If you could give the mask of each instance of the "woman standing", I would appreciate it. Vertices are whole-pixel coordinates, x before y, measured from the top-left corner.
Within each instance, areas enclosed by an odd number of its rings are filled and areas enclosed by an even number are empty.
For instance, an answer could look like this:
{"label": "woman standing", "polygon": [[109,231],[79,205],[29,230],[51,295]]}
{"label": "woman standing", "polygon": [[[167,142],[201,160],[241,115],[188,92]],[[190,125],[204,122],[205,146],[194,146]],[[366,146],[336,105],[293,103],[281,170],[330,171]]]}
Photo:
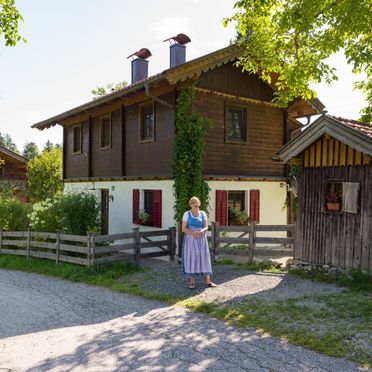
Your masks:
{"label": "woman standing", "polygon": [[210,276],[212,273],[211,262],[207,238],[205,233],[208,229],[208,222],[206,213],[204,211],[200,211],[200,200],[196,197],[192,197],[189,201],[190,210],[184,213],[182,221],[182,231],[185,235],[184,237],[182,261],[183,273],[189,277],[189,289],[195,289],[195,275],[201,275],[205,276],[205,282],[207,286],[212,288],[217,286],[211,281]]}

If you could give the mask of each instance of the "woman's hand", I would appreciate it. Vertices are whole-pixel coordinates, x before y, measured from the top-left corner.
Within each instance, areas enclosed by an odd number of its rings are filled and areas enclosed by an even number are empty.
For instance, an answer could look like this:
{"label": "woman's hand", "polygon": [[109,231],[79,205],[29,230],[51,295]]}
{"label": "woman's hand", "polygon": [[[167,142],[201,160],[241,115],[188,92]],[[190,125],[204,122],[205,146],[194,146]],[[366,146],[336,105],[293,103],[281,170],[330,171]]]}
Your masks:
{"label": "woman's hand", "polygon": [[193,232],[193,236],[196,238],[201,238],[202,234],[203,233],[199,230],[200,231],[195,231]]}

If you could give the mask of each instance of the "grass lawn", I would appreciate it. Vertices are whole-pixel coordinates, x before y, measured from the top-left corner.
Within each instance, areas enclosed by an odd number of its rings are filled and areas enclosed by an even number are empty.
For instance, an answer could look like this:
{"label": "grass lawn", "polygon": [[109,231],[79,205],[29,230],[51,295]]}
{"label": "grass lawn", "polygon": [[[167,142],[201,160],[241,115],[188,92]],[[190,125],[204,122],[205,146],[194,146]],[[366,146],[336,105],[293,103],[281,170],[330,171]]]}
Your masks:
{"label": "grass lawn", "polygon": [[[355,271],[337,276],[333,276],[317,273],[307,273],[294,271],[290,274],[306,279],[331,282],[348,287],[343,292],[324,295],[313,295],[273,302],[267,302],[261,299],[251,297],[241,304],[230,307],[222,307],[216,304],[204,303],[191,297],[185,300],[166,294],[152,293],[141,288],[141,280],[137,281],[133,284],[124,278],[139,277],[142,269],[132,263],[118,263],[93,267],[84,267],[68,264],[61,264],[56,267],[55,262],[37,259],[9,256],[0,256],[0,268],[19,270],[54,276],[82,283],[104,286],[117,291],[129,293],[151,299],[164,301],[170,304],[176,303],[189,309],[222,319],[229,323],[242,328],[253,327],[261,331],[286,340],[291,343],[305,347],[325,354],[330,356],[343,357],[356,362],[363,367],[372,367],[372,276]],[[276,270],[262,265],[238,265],[238,269],[256,270]]]}

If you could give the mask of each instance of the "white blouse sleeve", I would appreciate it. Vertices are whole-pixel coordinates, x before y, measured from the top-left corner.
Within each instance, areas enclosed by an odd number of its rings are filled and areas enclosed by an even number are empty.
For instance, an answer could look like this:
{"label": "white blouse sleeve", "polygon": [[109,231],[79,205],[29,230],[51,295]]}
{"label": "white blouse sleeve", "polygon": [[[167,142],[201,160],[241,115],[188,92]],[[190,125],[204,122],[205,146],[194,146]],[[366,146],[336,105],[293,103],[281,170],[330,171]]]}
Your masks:
{"label": "white blouse sleeve", "polygon": [[185,212],[182,219],[183,222],[187,222],[188,220],[188,212]]}

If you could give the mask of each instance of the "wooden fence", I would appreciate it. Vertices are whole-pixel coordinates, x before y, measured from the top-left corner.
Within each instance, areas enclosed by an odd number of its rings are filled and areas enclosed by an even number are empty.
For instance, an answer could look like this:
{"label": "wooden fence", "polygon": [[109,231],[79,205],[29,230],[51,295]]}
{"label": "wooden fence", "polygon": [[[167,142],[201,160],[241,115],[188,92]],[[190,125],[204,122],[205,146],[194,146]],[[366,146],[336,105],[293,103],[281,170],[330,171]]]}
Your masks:
{"label": "wooden fence", "polygon": [[[295,239],[294,235],[295,229],[295,225],[260,225],[253,223],[248,225],[234,226],[233,225],[225,226],[219,225],[218,223],[212,222],[209,226],[207,235],[212,255],[215,257],[221,254],[231,254],[238,253],[233,249],[234,245],[245,246],[243,249],[239,249],[238,255],[249,255],[249,261],[253,262],[254,255],[284,255],[293,256]],[[282,231],[291,232],[292,237],[284,237],[262,236],[264,232],[284,232]],[[221,232],[223,236],[229,233],[238,233],[239,235],[234,237],[221,236]],[[182,256],[182,247],[179,238],[178,255]],[[256,236],[258,231],[261,236]],[[286,244],[291,247],[285,247]],[[262,246],[264,244],[267,246]]]}
{"label": "wooden fence", "polygon": [[[13,232],[0,230],[0,254],[15,255],[30,257],[34,257],[55,260],[57,265],[60,262],[66,262],[88,266],[116,261],[133,256],[136,263],[142,258],[168,256],[169,254],[171,260],[174,260],[176,245],[176,229],[173,227],[167,230],[145,231],[139,231],[139,228],[133,229],[131,233],[104,235],[97,235],[89,232],[86,236],[69,235],[58,232],[57,233],[35,232],[30,230]],[[152,248],[152,252],[148,252],[148,248]]]}

